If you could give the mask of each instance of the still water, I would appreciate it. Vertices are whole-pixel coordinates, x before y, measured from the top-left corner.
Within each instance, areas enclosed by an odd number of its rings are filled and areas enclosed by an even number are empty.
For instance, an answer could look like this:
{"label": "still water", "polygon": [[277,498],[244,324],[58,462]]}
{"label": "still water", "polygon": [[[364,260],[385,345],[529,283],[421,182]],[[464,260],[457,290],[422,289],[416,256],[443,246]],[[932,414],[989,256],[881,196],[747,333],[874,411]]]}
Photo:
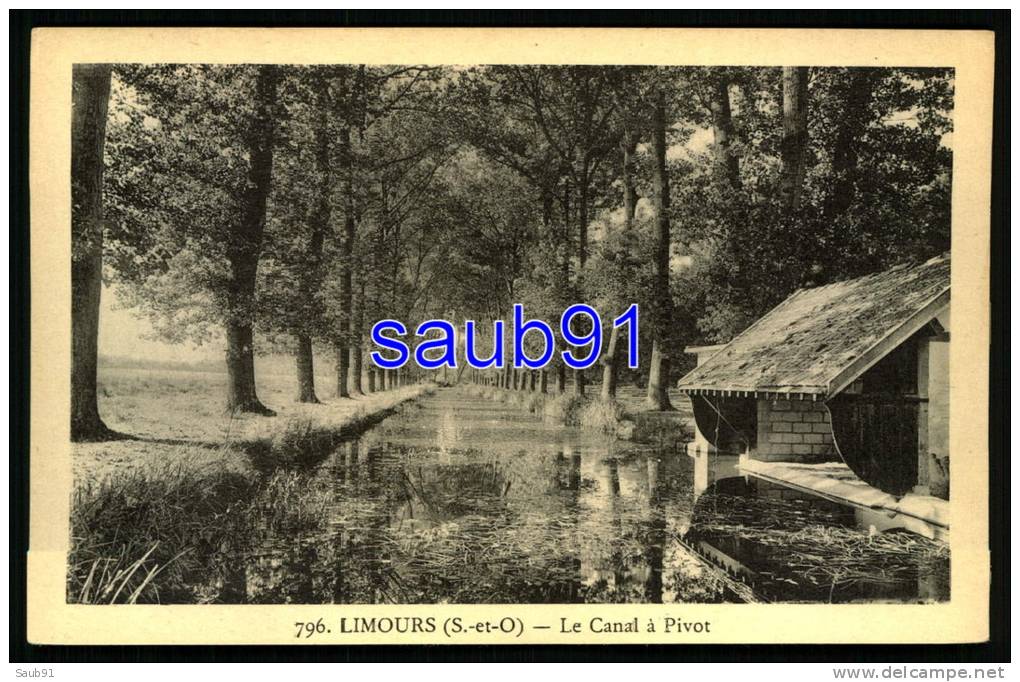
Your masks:
{"label": "still water", "polygon": [[587,432],[548,424],[516,407],[480,399],[454,387],[407,406],[355,442],[345,444],[308,475],[307,484],[324,490],[322,513],[330,520],[325,531],[274,540],[243,559],[241,601],[262,603],[494,603],[824,601],[928,601],[948,599],[948,552],[943,545],[894,528],[880,533],[853,509],[738,476],[733,461],[688,458],[680,448],[613,442]]}

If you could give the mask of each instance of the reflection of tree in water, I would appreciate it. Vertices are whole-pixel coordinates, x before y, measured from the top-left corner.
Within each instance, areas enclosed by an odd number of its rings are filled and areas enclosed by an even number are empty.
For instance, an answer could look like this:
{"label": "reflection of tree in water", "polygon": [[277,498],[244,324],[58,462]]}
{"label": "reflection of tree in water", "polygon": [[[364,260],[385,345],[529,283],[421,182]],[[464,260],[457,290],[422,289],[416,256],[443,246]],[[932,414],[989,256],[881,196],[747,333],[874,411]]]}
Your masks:
{"label": "reflection of tree in water", "polygon": [[604,463],[605,489],[612,492],[605,507],[606,515],[601,507],[589,508],[590,520],[585,526],[589,538],[579,549],[584,562],[582,601],[604,603],[650,602],[654,603],[680,601],[705,602],[736,601],[735,595],[726,592],[707,570],[705,563],[677,542],[671,528],[689,517],[691,506],[691,468],[686,458],[658,457],[656,452],[633,450],[618,453]]}
{"label": "reflection of tree in water", "polygon": [[533,458],[522,453],[491,458],[476,450],[448,451],[443,455],[448,463],[440,465],[420,456],[419,452],[397,472],[399,478],[391,491],[391,502],[398,508],[390,528],[400,551],[395,563],[398,573],[416,593],[405,596],[414,601],[463,602],[564,601],[573,599],[577,562],[568,555],[547,551],[552,545],[546,535],[559,533],[559,525],[549,521],[563,507],[553,508],[546,499],[550,492],[561,489],[560,460],[550,457]]}
{"label": "reflection of tree in water", "polygon": [[[755,595],[718,565],[751,570],[756,584],[802,599],[845,600],[854,593],[881,599],[903,594],[887,587],[855,591],[818,580],[818,568],[806,564],[793,571],[783,563],[798,552],[798,532],[823,525],[837,547],[846,531],[862,537],[844,508],[816,511],[806,524],[807,502],[764,496],[720,469],[701,476],[707,487],[696,492],[694,463],[688,458],[633,444],[613,446],[519,425],[504,432],[488,409],[473,423],[458,412],[456,419],[444,405],[439,411],[415,413],[338,450],[308,481],[332,490],[327,527],[313,536],[278,538],[244,562],[239,592],[250,601],[369,603],[527,603],[720,602],[752,599]],[[948,593],[948,570],[940,570],[938,558],[913,564],[917,570],[881,565],[913,587],[907,598],[930,599]],[[508,436],[505,441],[493,436],[493,429]],[[893,535],[878,541],[890,546]],[[814,576],[819,585],[805,584]]]}

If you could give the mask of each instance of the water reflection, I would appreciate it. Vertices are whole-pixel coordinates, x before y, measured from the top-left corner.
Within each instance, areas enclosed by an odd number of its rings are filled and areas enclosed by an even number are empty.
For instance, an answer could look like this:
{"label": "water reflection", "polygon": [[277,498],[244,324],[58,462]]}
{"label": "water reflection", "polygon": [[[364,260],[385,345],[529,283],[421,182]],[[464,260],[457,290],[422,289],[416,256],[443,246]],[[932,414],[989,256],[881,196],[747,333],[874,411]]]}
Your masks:
{"label": "water reflection", "polygon": [[793,498],[737,476],[735,461],[693,460],[651,447],[613,442],[580,431],[549,425],[512,407],[490,403],[449,388],[391,418],[358,441],[341,446],[310,478],[309,485],[330,485],[329,528],[313,536],[281,538],[244,559],[243,601],[269,603],[424,603],[717,602],[762,599],[822,601],[943,599],[948,591],[948,560],[941,557],[904,566],[917,557],[886,542],[896,560],[884,563],[868,555],[891,580],[861,587],[851,575],[826,583],[810,562],[783,567],[783,549],[775,537],[803,545],[813,532],[827,533],[843,544],[869,538],[851,509],[815,513],[816,501]]}

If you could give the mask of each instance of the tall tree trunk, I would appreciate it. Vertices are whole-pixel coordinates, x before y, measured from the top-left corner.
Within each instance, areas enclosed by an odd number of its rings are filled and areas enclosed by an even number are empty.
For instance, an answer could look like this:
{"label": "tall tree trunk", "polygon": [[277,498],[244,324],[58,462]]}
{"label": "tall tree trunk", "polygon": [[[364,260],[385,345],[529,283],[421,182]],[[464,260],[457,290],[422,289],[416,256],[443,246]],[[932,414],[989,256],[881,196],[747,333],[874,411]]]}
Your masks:
{"label": "tall tree trunk", "polygon": [[353,320],[351,334],[349,387],[351,395],[363,395],[362,377],[363,367],[363,350],[362,346],[363,336],[365,297],[364,269],[359,269],[357,277],[358,287],[358,292],[352,305]]}
{"label": "tall tree trunk", "polygon": [[546,394],[548,391],[548,374],[547,370],[543,368],[540,372],[540,376],[539,389],[541,393]]}
{"label": "tall tree trunk", "polygon": [[733,189],[740,188],[739,162],[732,149],[733,128],[729,90],[729,80],[724,76],[715,76],[711,84],[711,95],[710,104],[713,124],[715,165],[716,177],[723,183]]}
{"label": "tall tree trunk", "polygon": [[628,127],[624,132],[621,143],[622,159],[622,177],[624,208],[624,227],[628,230],[632,229],[636,210],[636,206],[639,199],[636,189],[635,155],[638,142],[638,136],[634,130]]}
{"label": "tall tree trunk", "polygon": [[334,340],[335,369],[336,391],[336,397],[341,398],[349,397],[349,393],[347,387],[347,382],[349,371],[349,349],[340,338]]}
{"label": "tall tree trunk", "polygon": [[578,283],[582,282],[583,272],[587,259],[589,195],[590,191],[589,182],[587,176],[587,169],[585,169],[579,184],[578,208],[577,212],[578,216],[578,248],[579,270],[577,276]]}
{"label": "tall tree trunk", "polygon": [[863,137],[872,118],[869,111],[874,85],[874,75],[872,69],[862,68],[847,69],[847,81],[842,84],[840,96],[841,116],[831,152],[833,179],[823,209],[825,222],[830,224],[850,207],[855,197],[858,183],[858,151]]}
{"label": "tall tree trunk", "polygon": [[228,291],[228,307],[226,324],[228,381],[229,381],[227,407],[231,412],[248,412],[270,416],[276,414],[261,403],[256,395],[254,365],[253,331],[256,276],[266,217],[266,206],[271,184],[276,118],[275,108],[279,71],[275,65],[264,65],[259,67],[255,88],[256,113],[247,139],[249,160],[248,185],[244,198],[242,218],[227,244],[227,256],[231,271],[231,279]]}
{"label": "tall tree trunk", "polygon": [[312,340],[307,334],[299,334],[296,338],[296,349],[295,353],[298,388],[297,402],[317,404],[320,402],[316,396],[314,384],[314,358]]}
{"label": "tall tree trunk", "polygon": [[656,239],[654,265],[653,320],[653,344],[646,400],[648,407],[653,410],[673,409],[668,396],[669,364],[670,359],[668,345],[669,331],[672,315],[672,302],[669,285],[670,236],[669,209],[669,185],[666,167],[666,117],[665,94],[661,88],[657,91],[653,114],[653,201],[656,229]]}
{"label": "tall tree trunk", "polygon": [[105,135],[112,68],[108,65],[74,65],[72,72],[72,267],[72,295],[71,421],[70,428],[72,442],[106,440],[114,435],[100,419],[97,401],[97,361],[103,249],[103,207],[102,202]]}
{"label": "tall tree trunk", "polygon": [[[368,272],[362,271],[362,283],[369,283],[371,295],[371,313],[374,319],[379,319],[384,316],[379,313],[383,309],[384,289],[383,285],[385,274],[382,262],[382,256],[386,248],[386,226],[388,218],[388,208],[387,189],[385,183],[380,181],[379,187],[380,207],[376,228],[373,232],[371,255],[371,261]],[[369,392],[385,391],[385,378],[382,368],[377,367],[369,360],[368,365]]]}
{"label": "tall tree trunk", "polygon": [[257,398],[254,367],[253,338],[252,324],[244,321],[227,321],[225,330],[227,346],[226,361],[228,381],[227,407],[232,412],[244,412],[272,416],[276,414],[264,406]]}
{"label": "tall tree trunk", "polygon": [[[311,235],[309,240],[306,266],[300,276],[299,284],[302,302],[310,308],[305,311],[304,319],[312,322],[319,317],[319,311],[314,301],[314,288],[321,280],[321,266],[325,237],[331,217],[330,193],[332,188],[332,178],[329,143],[328,114],[330,108],[329,79],[324,74],[317,83],[316,102],[316,120],[314,133],[315,157],[318,185],[316,189],[316,202],[310,220]],[[311,336],[306,330],[297,333],[296,366],[298,381],[298,403],[319,403],[314,387],[314,356]]]}
{"label": "tall tree trunk", "polygon": [[615,325],[610,332],[610,336],[608,346],[602,358],[603,368],[603,379],[601,389],[601,400],[608,401],[615,398],[617,390],[617,382],[620,360],[620,355],[619,330]]}
{"label": "tall tree trunk", "polygon": [[354,166],[350,126],[345,123],[340,136],[343,164],[344,225],[340,253],[341,263],[339,336],[337,340],[337,397],[349,397],[350,349],[353,340],[351,336],[352,318],[352,280],[355,231]]}
{"label": "tall tree trunk", "polygon": [[[624,210],[624,229],[629,232],[633,227],[638,197],[635,186],[634,157],[638,140],[636,133],[629,126],[624,132],[621,142],[622,161],[621,176],[623,188]],[[622,361],[621,354],[623,345],[619,343],[619,330],[615,325],[611,328],[609,343],[601,360],[603,365],[603,376],[601,390],[601,400],[608,401],[616,397],[619,372]]]}
{"label": "tall tree trunk", "polygon": [[[579,265],[574,284],[575,294],[579,299],[583,298],[583,290],[584,286],[583,279],[587,257],[589,184],[587,176],[587,162],[582,171],[582,177],[579,183],[578,220],[578,257]],[[573,387],[573,393],[578,396],[585,396],[586,378],[584,370],[580,369],[573,369],[574,382]]]}
{"label": "tall tree trunk", "polygon": [[807,142],[808,67],[783,67],[783,133],[781,145],[781,161],[782,165],[780,187],[780,191],[783,203],[788,209],[797,210],[801,203],[805,171],[805,154]]}

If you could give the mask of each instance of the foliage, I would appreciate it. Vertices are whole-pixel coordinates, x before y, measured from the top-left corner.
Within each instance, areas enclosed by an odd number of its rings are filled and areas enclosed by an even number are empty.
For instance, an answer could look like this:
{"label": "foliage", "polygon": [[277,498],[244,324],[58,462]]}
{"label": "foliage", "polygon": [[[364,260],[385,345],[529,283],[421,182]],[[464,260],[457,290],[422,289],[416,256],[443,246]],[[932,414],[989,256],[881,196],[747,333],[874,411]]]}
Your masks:
{"label": "foliage", "polygon": [[[343,340],[343,320],[397,318],[409,325],[437,316],[478,321],[481,344],[490,340],[492,319],[509,319],[511,303],[522,302],[529,318],[546,320],[555,330],[562,307],[578,300],[596,305],[608,322],[633,302],[651,313],[654,291],[649,111],[656,88],[666,88],[672,238],[670,347],[729,339],[799,287],[822,284],[941,253],[949,247],[953,73],[944,69],[810,68],[803,200],[793,209],[780,198],[783,92],[779,68],[534,66],[406,67],[339,65],[285,69],[278,95],[276,152],[253,310],[266,349],[298,332],[330,344]],[[245,66],[117,66],[107,143],[107,272],[128,300],[148,313],[165,339],[209,338],[212,325],[230,314],[228,250],[250,170],[246,147],[252,124],[254,68]],[[623,216],[625,135],[633,135],[629,183],[637,198],[633,222]],[[328,189],[329,220],[318,260],[312,240],[321,187]],[[316,156],[320,130],[328,132],[328,176]],[[651,329],[641,327],[641,375],[647,372]],[[353,243],[346,243],[342,228],[350,212],[355,220]],[[345,297],[345,273],[353,276],[353,291]]]}
{"label": "foliage", "polygon": [[231,278],[227,249],[245,247],[238,229],[250,171],[247,144],[256,113],[253,95],[257,67],[201,65],[138,65],[118,67],[109,125],[104,207],[109,241],[107,260],[111,276],[127,286],[119,288],[129,303],[148,314],[158,332],[168,340],[208,339],[211,326],[233,314],[244,315],[252,311],[230,310],[227,296]]}
{"label": "foliage", "polygon": [[818,69],[811,69],[808,111],[808,168],[803,206],[793,212],[781,205],[776,189],[781,100],[776,73],[766,69],[746,77],[748,69],[730,75],[741,184],[737,189],[719,182],[712,172],[711,148],[692,152],[680,172],[673,172],[673,220],[678,240],[692,257],[692,271],[681,275],[703,340],[726,341],[799,287],[818,285],[886,268],[900,262],[924,259],[948,249],[951,158],[947,135],[951,134],[952,73],[933,69]]}

